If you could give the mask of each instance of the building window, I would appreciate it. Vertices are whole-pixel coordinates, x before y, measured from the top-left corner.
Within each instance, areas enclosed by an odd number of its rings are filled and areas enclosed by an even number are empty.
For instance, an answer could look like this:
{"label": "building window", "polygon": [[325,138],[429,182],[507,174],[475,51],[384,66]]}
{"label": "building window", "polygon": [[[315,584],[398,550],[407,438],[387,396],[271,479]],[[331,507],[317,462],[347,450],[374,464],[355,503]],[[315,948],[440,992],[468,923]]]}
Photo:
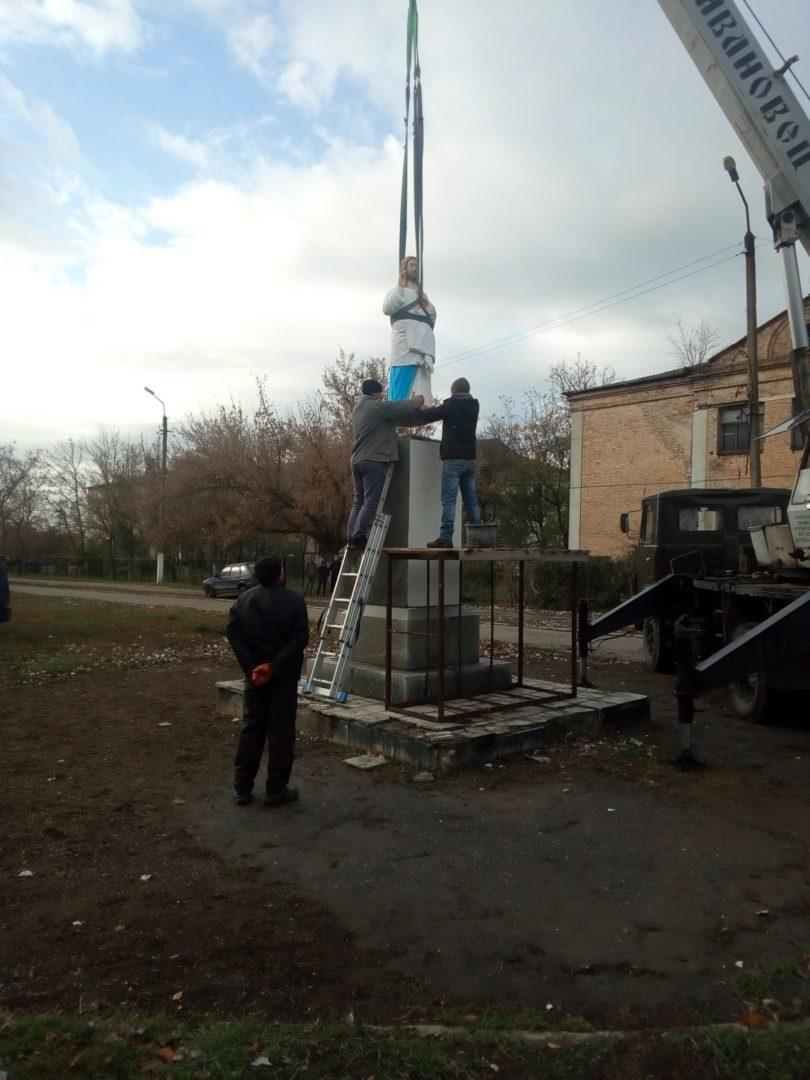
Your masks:
{"label": "building window", "polygon": [[747,405],[723,407],[719,409],[718,422],[718,449],[720,453],[747,453],[749,445],[749,434],[748,409]]}

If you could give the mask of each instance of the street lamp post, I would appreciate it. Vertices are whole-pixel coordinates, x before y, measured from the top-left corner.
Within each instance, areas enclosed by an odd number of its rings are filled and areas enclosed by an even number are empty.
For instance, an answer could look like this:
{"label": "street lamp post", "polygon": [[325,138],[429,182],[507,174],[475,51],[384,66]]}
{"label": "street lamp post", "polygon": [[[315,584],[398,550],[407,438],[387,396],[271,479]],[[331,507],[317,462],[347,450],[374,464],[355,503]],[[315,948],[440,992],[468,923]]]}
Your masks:
{"label": "street lamp post", "polygon": [[734,159],[728,155],[723,161],[724,167],[739,193],[745,209],[746,223],[746,232],[744,238],[745,267],[746,271],[746,297],[749,409],[749,446],[751,487],[761,487],[761,445],[759,441],[760,425],[759,408],[756,291],[755,240],[750,228],[750,219],[748,203],[741,189]]}
{"label": "street lamp post", "polygon": [[162,408],[162,417],[161,468],[161,477],[160,496],[158,504],[158,535],[160,550],[157,555],[156,584],[162,584],[164,579],[163,524],[163,507],[167,469],[167,442],[168,430],[165,404],[151,388],[145,386],[144,390],[158,401]]}

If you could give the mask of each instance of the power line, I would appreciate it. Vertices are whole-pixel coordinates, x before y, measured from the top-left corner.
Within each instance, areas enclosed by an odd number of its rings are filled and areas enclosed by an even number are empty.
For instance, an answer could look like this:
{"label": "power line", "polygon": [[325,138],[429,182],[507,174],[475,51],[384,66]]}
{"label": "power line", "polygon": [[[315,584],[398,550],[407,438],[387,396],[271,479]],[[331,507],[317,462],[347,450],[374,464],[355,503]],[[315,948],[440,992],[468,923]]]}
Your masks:
{"label": "power line", "polygon": [[[529,338],[578,321],[683,280],[737,258],[740,252],[734,254],[648,288],[642,287],[678,272],[674,271],[650,279],[634,287],[555,318],[535,327],[454,355],[435,367],[449,366],[525,340]],[[696,260],[679,269],[685,268],[703,260]],[[724,248],[713,254],[718,254],[730,249]],[[729,247],[739,247],[738,243]]]}
{"label": "power line", "polygon": [[[783,64],[787,64],[788,62],[771,36],[762,22],[754,11],[748,0],[742,0],[751,15],[765,35],[767,39],[782,61]],[[810,95],[801,82],[798,77],[793,71],[792,67],[788,67],[787,71],[792,76],[807,98],[810,100]]]}
{"label": "power line", "polygon": [[520,340],[561,320],[599,306],[617,298],[624,296],[654,282],[673,275],[716,256],[724,253],[740,246],[739,242],[727,246],[661,274],[657,275],[629,288],[610,295],[561,315],[482,345],[454,354],[435,366],[442,366],[456,361],[456,359],[467,358],[481,351],[488,350],[492,347]]}

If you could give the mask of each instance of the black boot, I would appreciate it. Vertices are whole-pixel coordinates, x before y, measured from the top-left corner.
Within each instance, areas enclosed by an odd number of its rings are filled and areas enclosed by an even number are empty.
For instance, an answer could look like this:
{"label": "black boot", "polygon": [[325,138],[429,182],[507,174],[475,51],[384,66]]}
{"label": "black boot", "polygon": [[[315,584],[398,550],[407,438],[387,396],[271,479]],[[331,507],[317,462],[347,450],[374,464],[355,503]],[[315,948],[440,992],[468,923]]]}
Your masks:
{"label": "black boot", "polygon": [[264,799],[264,805],[270,807],[275,807],[298,801],[299,797],[298,789],[294,788],[287,787],[277,792],[267,792]]}

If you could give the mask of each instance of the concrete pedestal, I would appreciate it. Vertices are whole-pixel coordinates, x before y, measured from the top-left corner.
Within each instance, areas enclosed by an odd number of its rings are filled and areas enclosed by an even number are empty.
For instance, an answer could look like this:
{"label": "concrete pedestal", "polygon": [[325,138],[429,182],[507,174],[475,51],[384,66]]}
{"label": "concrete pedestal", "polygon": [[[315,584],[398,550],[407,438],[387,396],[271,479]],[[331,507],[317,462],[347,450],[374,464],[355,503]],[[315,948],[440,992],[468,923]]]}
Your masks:
{"label": "concrete pedestal", "polygon": [[[437,642],[435,636],[438,628],[438,562],[395,562],[393,580],[392,696],[394,702],[433,698],[437,692]],[[441,465],[438,441],[419,437],[398,440],[400,460],[395,469],[385,508],[392,516],[385,547],[421,548],[438,536],[441,514]],[[479,659],[480,631],[478,615],[458,610],[458,563],[447,561],[444,566],[445,602],[445,692],[449,695],[479,691],[487,687],[501,689],[511,684],[511,665],[499,660],[492,665]],[[379,699],[384,699],[386,640],[385,616],[387,559],[383,554],[374,579],[353,655],[347,687],[348,693]],[[461,542],[460,499],[457,506],[454,539]],[[326,677],[332,672],[328,661],[325,665]]]}

